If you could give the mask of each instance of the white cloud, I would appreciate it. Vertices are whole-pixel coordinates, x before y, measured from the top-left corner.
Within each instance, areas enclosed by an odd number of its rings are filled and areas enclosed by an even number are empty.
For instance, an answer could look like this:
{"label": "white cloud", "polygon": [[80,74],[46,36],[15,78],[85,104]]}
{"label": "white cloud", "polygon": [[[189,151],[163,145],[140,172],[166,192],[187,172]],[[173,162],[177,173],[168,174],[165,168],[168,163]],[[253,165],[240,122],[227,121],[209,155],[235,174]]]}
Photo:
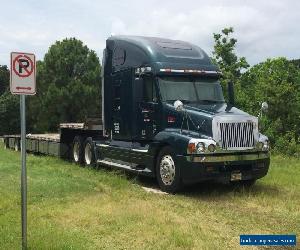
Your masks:
{"label": "white cloud", "polygon": [[113,34],[119,34],[157,36],[184,40],[195,43],[211,54],[213,47],[213,33],[218,32],[225,27],[232,26],[236,29],[234,35],[238,40],[237,52],[241,56],[245,56],[252,65],[270,57],[285,56],[289,58],[299,58],[300,44],[300,30],[298,26],[300,19],[298,12],[300,5],[300,1],[284,1],[276,0],[265,2],[256,0],[250,1],[206,1],[188,0],[160,1],[156,0],[140,1],[136,0],[99,2],[90,0],[86,1],[73,0],[67,1],[39,1],[29,0],[27,1],[10,1],[2,5],[3,13],[0,17],[0,64],[9,64],[9,51],[21,50],[33,52],[37,54],[38,59],[42,59],[51,44],[66,37],[76,37],[80,39],[92,49],[96,51],[101,58],[106,38]]}

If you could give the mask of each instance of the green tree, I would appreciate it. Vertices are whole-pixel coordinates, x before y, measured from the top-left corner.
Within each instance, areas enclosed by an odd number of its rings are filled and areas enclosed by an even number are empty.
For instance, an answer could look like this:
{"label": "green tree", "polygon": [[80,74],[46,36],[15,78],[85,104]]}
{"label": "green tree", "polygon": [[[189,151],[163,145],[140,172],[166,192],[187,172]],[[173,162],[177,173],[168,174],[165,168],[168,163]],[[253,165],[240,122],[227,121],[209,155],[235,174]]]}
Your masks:
{"label": "green tree", "polygon": [[227,83],[231,81],[231,82],[236,83],[241,75],[241,71],[248,68],[249,65],[244,57],[238,57],[235,52],[235,48],[236,46],[237,40],[231,36],[234,31],[232,27],[222,29],[221,34],[213,33],[214,39],[214,47],[213,56],[212,60],[220,69],[223,75],[221,81],[224,87],[226,87]]}
{"label": "green tree", "polygon": [[280,151],[295,154],[298,149],[300,130],[300,71],[295,65],[284,58],[278,58],[276,59],[269,59],[265,62],[256,65],[241,76],[240,83],[240,91],[237,97],[239,105],[245,110],[255,115],[257,115],[260,105],[263,101],[267,101],[269,105],[269,111],[262,121],[263,125],[262,127],[264,131],[269,137],[273,145],[275,145]]}
{"label": "green tree", "polygon": [[9,82],[10,76],[9,70],[6,65],[0,65],[0,95],[1,95],[7,90],[9,86]]}
{"label": "green tree", "polygon": [[7,134],[13,134],[18,133],[19,129],[19,100],[18,96],[14,95],[12,95],[9,91],[9,82],[10,74],[9,70],[6,65],[2,65],[4,66],[0,66],[0,135]]}
{"label": "green tree", "polygon": [[94,116],[100,117],[101,103],[101,98],[100,94],[101,86],[101,68],[98,57],[95,52],[91,50],[80,41],[74,38],[58,41],[50,47],[43,60],[37,63],[37,83],[38,89],[36,98],[31,98],[30,103],[30,124],[34,131],[42,132],[47,131],[56,131],[60,122],[77,122],[84,121],[87,117]]}
{"label": "green tree", "polygon": [[0,97],[0,135],[9,134],[14,134],[19,133],[20,129],[20,124],[19,119],[20,115],[19,110],[19,96],[15,95],[12,95],[7,89]]}
{"label": "green tree", "polygon": [[300,59],[296,59],[289,61],[292,63],[297,67],[298,67],[299,70],[300,68]]}

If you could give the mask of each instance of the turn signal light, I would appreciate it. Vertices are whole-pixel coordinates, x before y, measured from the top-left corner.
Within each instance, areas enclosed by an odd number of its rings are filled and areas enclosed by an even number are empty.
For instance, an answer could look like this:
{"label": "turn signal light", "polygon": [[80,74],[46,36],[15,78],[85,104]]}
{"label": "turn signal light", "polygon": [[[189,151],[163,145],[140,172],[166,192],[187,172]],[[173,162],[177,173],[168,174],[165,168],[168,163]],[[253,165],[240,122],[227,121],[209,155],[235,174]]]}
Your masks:
{"label": "turn signal light", "polygon": [[196,152],[196,147],[195,143],[189,143],[188,146],[188,150],[191,154],[192,153]]}

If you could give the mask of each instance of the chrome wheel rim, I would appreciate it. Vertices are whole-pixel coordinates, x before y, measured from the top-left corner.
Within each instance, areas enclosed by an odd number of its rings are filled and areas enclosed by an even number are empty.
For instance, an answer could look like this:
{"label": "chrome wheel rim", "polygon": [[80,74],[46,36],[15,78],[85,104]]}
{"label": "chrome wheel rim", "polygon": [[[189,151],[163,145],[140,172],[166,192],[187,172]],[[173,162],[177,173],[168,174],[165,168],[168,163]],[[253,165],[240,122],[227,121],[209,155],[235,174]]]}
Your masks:
{"label": "chrome wheel rim", "polygon": [[173,159],[172,156],[168,155],[166,155],[162,157],[160,164],[160,174],[162,182],[166,185],[172,185],[173,182],[175,178],[175,164]]}
{"label": "chrome wheel rim", "polygon": [[80,153],[79,151],[80,147],[79,142],[75,142],[73,148],[73,157],[75,162],[78,162],[79,161],[79,157]]}
{"label": "chrome wheel rim", "polygon": [[85,161],[87,165],[90,165],[92,161],[92,152],[91,148],[92,149],[90,144],[88,142],[85,147]]}

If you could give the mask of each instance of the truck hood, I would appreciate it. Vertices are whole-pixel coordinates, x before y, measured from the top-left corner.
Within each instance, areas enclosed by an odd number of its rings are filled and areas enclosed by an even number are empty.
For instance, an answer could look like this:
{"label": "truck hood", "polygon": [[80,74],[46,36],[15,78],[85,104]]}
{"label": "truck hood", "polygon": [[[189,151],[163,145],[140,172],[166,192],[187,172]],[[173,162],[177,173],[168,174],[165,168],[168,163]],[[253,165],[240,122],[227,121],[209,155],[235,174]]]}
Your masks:
{"label": "truck hood", "polygon": [[242,119],[253,117],[247,113],[235,107],[231,107],[224,103],[218,103],[202,104],[194,103],[192,104],[185,104],[184,107],[187,113],[188,117],[188,126],[185,118],[184,122],[182,122],[185,116],[184,112],[180,112],[176,111],[172,104],[167,104],[167,115],[174,116],[176,117],[176,122],[172,123],[167,122],[166,128],[181,129],[181,128],[187,132],[185,133],[191,133],[194,137],[197,133],[199,137],[213,137],[212,128],[212,122],[215,117],[220,116],[224,117],[225,116],[236,117],[237,120],[239,117]]}

